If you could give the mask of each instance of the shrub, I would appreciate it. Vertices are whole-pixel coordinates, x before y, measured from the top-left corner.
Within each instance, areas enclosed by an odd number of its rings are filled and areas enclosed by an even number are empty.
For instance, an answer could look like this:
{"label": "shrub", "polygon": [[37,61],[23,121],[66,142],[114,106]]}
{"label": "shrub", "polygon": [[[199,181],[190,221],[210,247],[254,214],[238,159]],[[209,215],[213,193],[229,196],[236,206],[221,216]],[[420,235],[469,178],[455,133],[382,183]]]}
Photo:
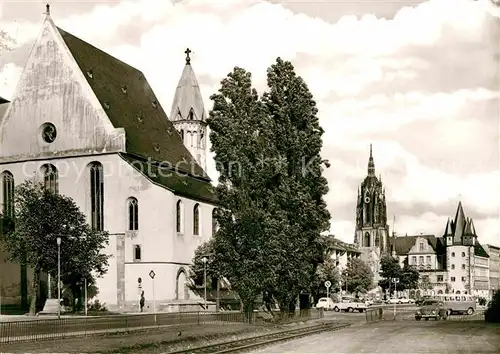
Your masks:
{"label": "shrub", "polygon": [[98,312],[101,311],[103,312],[108,310],[107,309],[105,306],[105,303],[101,304],[99,300],[97,298],[94,302],[89,304],[88,311]]}
{"label": "shrub", "polygon": [[485,313],[485,321],[488,322],[496,323],[500,323],[500,290],[497,290],[494,294],[492,300],[491,300]]}

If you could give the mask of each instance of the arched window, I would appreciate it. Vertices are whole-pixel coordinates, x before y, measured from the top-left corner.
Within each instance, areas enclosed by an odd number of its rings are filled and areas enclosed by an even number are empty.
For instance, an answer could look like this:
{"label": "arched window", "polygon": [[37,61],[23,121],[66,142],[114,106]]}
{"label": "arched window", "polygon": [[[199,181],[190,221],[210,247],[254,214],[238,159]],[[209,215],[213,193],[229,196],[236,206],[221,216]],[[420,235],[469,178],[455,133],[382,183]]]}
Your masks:
{"label": "arched window", "polygon": [[99,231],[104,231],[104,211],[103,204],[104,194],[103,167],[101,163],[97,162],[90,163],[90,185],[91,207],[91,225],[94,230]]}
{"label": "arched window", "polygon": [[364,237],[364,242],[363,246],[366,247],[370,247],[370,234],[367,232]]}
{"label": "arched window", "polygon": [[128,208],[128,230],[133,231],[139,230],[138,229],[138,202],[136,198],[132,197],[128,199],[128,204],[127,202]]}
{"label": "arched window", "polygon": [[181,128],[180,133],[181,139],[184,144],[184,130],[182,129]]}
{"label": "arched window", "polygon": [[14,215],[14,178],[11,172],[5,170],[2,174],[3,201],[3,215],[12,218]]}
{"label": "arched window", "polygon": [[189,120],[193,120],[194,118],[194,113],[193,109],[191,109],[188,116],[189,118]]}
{"label": "arched window", "polygon": [[50,164],[44,164],[41,169],[43,174],[44,180],[44,188],[49,191],[55,194],[58,194],[58,173],[57,169],[54,165]]}
{"label": "arched window", "polygon": [[180,200],[178,200],[176,204],[176,232],[178,233],[182,233],[183,231],[183,208],[182,201]]}
{"label": "arched window", "polygon": [[375,238],[375,246],[378,247],[380,246],[380,237],[378,233]]}
{"label": "arched window", "polygon": [[217,208],[214,208],[212,211],[212,236],[213,234],[214,236],[218,229],[218,223],[216,219]]}
{"label": "arched window", "polygon": [[204,132],[202,131],[200,131],[199,138],[199,142],[198,146],[199,148],[203,148],[204,145],[203,140],[204,136]]}
{"label": "arched window", "polygon": [[197,204],[194,206],[193,213],[193,235],[199,235],[199,216],[200,218],[199,211],[199,204]]}

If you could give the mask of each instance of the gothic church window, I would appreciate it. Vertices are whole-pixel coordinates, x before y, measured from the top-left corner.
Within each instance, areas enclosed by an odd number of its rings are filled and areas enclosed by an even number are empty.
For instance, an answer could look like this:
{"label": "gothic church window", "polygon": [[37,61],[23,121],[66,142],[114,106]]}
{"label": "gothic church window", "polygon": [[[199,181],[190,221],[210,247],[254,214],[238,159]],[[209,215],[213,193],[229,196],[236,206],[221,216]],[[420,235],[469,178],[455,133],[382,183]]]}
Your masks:
{"label": "gothic church window", "polygon": [[128,230],[133,231],[137,231],[138,229],[138,202],[136,198],[132,197],[130,198],[129,198],[127,203],[128,207]]}
{"label": "gothic church window", "polygon": [[5,170],[2,174],[3,201],[3,215],[13,218],[14,214],[14,178],[11,172]]}
{"label": "gothic church window", "polygon": [[101,163],[97,162],[90,163],[90,186],[91,208],[91,225],[94,230],[99,231],[103,231],[104,229],[103,220],[104,222],[104,211],[103,204],[104,194],[103,167]]}
{"label": "gothic church window", "polygon": [[199,210],[199,204],[196,204],[193,209],[193,235],[199,235],[199,217],[200,219]]}
{"label": "gothic church window", "polygon": [[45,189],[51,192],[51,193],[58,194],[58,173],[57,169],[54,165],[50,164],[44,164],[41,169],[43,174],[44,180],[44,189]]}
{"label": "gothic church window", "polygon": [[188,116],[189,118],[189,120],[193,120],[194,118],[194,111],[191,109]]}
{"label": "gothic church window", "polygon": [[380,246],[380,239],[379,235],[376,235],[375,242],[375,246],[378,247]]}
{"label": "gothic church window", "polygon": [[182,233],[183,229],[182,226],[183,212],[182,207],[183,209],[182,201],[180,200],[178,200],[176,204],[176,232],[178,233]]}
{"label": "gothic church window", "polygon": [[134,245],[133,248],[133,260],[136,261],[141,261],[142,257],[141,246],[139,245]]}
{"label": "gothic church window", "polygon": [[365,233],[364,240],[364,247],[370,247],[370,235],[369,233]]}
{"label": "gothic church window", "polygon": [[181,140],[184,142],[184,131],[182,128],[180,131]]}

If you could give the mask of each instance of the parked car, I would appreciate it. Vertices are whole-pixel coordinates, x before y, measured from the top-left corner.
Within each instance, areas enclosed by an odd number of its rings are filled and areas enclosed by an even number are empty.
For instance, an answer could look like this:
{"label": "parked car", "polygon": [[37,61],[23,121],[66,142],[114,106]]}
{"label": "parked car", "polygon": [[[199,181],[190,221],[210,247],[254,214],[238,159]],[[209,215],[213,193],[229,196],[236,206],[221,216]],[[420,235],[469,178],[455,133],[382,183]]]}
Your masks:
{"label": "parked car", "polygon": [[415,313],[415,320],[420,321],[423,317],[425,320],[429,320],[429,318],[433,318],[436,320],[442,319],[446,320],[448,316],[447,310],[444,306],[444,302],[437,300],[430,299],[432,300],[427,300],[423,302],[421,307],[419,307]]}
{"label": "parked car", "polygon": [[427,300],[428,299],[430,299],[430,296],[426,296],[428,295],[424,296],[416,300],[415,303],[417,306],[421,306],[423,302]]}
{"label": "parked car", "polygon": [[387,304],[405,304],[409,303],[409,299],[401,297],[399,298],[392,298],[386,301]]}
{"label": "parked car", "polygon": [[343,298],[341,303],[335,303],[333,309],[337,312],[343,311],[347,312],[351,312],[355,311],[362,312],[366,311],[366,310],[368,306],[364,303],[366,302],[356,299],[347,299]]}
{"label": "parked car", "polygon": [[335,305],[332,299],[324,297],[319,299],[317,305],[316,303],[316,307],[317,309],[322,308],[326,311],[333,310]]}

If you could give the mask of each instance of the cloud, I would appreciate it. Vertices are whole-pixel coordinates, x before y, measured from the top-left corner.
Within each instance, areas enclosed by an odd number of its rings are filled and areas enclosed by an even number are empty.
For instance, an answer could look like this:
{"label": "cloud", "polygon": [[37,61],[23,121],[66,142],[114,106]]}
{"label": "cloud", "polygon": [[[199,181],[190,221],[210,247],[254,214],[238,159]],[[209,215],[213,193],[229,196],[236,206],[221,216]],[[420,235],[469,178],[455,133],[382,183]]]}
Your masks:
{"label": "cloud", "polygon": [[[187,46],[192,50],[192,65],[198,76],[207,111],[211,108],[209,96],[217,91],[222,78],[237,65],[252,72],[255,87],[261,92],[265,89],[266,68],[279,56],[293,62],[299,75],[304,77],[317,101],[321,123],[325,130],[323,156],[333,163],[325,173],[329,181],[330,191],[326,198],[332,217],[331,231],[344,240],[353,242],[356,190],[365,175],[369,142],[373,143],[376,166],[387,189],[389,215],[397,215],[397,230],[401,233],[434,233],[443,228],[447,216],[454,214],[459,199],[475,218],[476,228],[489,243],[495,240],[499,211],[498,173],[499,59],[500,17],[485,1],[455,0],[434,0],[401,9],[392,19],[378,18],[373,15],[345,16],[334,22],[288,10],[281,5],[256,0],[207,2],[202,0],[173,2],[145,0],[95,6],[92,11],[59,19],[53,11],[56,24],[142,70],[150,82],[165,109],[169,113],[173,94],[184,64],[184,51]],[[17,31],[19,44],[28,43],[39,32],[40,24],[5,24],[6,30]],[[210,163],[207,172],[215,178],[215,165]]]}

